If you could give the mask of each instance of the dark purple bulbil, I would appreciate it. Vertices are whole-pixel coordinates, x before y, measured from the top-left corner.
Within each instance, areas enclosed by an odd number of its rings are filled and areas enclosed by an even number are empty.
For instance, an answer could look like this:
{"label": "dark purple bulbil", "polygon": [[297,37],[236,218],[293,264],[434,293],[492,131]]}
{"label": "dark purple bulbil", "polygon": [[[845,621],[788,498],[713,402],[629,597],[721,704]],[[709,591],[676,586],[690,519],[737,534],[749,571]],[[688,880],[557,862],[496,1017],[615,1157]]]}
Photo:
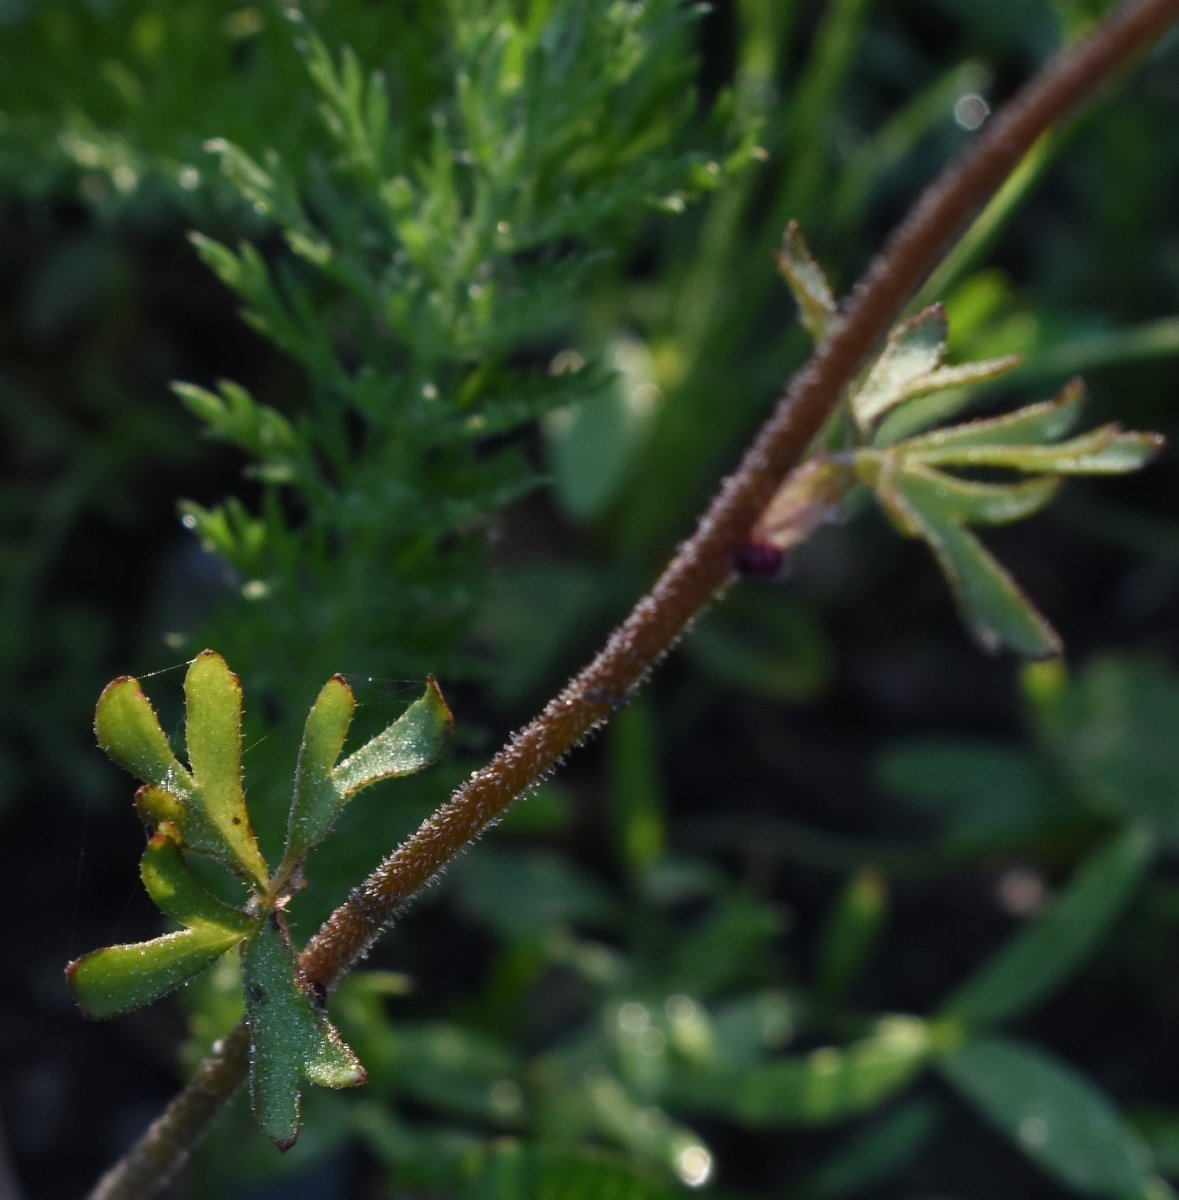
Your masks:
{"label": "dark purple bulbil", "polygon": [[772,577],[780,574],[785,563],[785,553],[767,541],[745,543],[737,548],[733,557],[734,567],[740,575],[750,577]]}

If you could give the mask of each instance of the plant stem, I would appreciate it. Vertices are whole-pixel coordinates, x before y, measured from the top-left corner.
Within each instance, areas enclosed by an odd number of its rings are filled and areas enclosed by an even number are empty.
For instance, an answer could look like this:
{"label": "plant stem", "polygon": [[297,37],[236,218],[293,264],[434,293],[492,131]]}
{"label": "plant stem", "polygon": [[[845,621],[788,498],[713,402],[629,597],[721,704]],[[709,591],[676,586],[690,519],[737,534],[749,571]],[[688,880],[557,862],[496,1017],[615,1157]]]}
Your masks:
{"label": "plant stem", "polygon": [[532,787],[589,733],[606,721],[697,616],[731,581],[733,554],[835,408],[843,391],[968,219],[1007,178],[1042,133],[1056,123],[1129,56],[1179,17],[1179,0],[1142,0],[1122,7],[1074,49],[1053,61],[988,125],[969,150],[918,201],[855,288],[844,315],[803,368],[702,517],[695,532],[589,665],[486,765],[372,873],[331,916],[304,950],[300,964],[306,975],[328,989],[364,953],[401,906],[517,797]]}
{"label": "plant stem", "polygon": [[[1138,0],[1120,7],[1084,40],[1051,63],[984,128],[967,152],[925,192],[856,286],[844,315],[800,372],[673,560],[589,665],[486,765],[351,893],[304,949],[299,966],[305,978],[328,991],[369,949],[381,931],[418,890],[621,705],[701,611],[733,581],[732,556],[837,405],[842,392],[967,221],[1011,173],[1038,138],[1179,17],[1179,0]],[[245,1025],[239,1025],[124,1159],[98,1183],[91,1200],[142,1200],[155,1194],[201,1139],[221,1103],[229,1099],[244,1078],[248,1058]]]}

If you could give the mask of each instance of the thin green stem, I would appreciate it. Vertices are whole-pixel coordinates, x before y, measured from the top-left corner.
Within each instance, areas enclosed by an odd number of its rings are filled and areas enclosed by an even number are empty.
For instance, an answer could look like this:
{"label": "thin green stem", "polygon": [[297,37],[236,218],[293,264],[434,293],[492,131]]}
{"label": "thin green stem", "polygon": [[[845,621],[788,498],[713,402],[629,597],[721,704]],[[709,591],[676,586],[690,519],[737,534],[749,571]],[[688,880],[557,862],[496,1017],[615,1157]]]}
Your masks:
{"label": "thin green stem", "polygon": [[[798,375],[671,563],[591,662],[543,711],[376,869],[332,915],[303,951],[299,966],[306,979],[328,990],[367,952],[383,928],[424,884],[621,705],[695,618],[733,580],[732,559],[787,474],[796,467],[837,404],[843,390],[969,218],[998,189],[1038,139],[1179,17],[1179,0],[1136,0],[1119,8],[1085,40],[1048,65],[1007,107],[995,116],[966,153],[919,200],[856,287],[844,316]],[[91,1200],[142,1200],[155,1194],[203,1135],[218,1106],[240,1086],[247,1064],[245,1027],[239,1026],[141,1140],[97,1186]]]}

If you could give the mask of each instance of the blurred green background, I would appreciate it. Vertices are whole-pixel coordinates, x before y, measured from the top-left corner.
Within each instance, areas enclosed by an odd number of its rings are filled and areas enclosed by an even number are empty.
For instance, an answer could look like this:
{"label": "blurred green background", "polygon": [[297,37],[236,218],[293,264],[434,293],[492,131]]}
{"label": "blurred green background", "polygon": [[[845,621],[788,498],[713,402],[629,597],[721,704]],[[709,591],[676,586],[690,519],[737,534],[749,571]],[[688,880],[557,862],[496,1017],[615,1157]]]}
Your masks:
{"label": "blurred green background", "polygon": [[[730,0],[689,15],[682,5],[305,3],[301,9],[181,0],[0,0],[0,606],[0,906],[9,967],[0,1001],[0,1111],[10,1159],[28,1195],[78,1195],[173,1094],[182,1067],[235,1018],[230,967],[170,1003],[100,1026],[80,1021],[60,969],[86,949],[159,931],[135,872],[142,845],[125,780],[92,745],[93,701],[115,674],[140,674],[170,728],[178,728],[181,665],[209,643],[242,675],[252,728],[245,761],[253,801],[280,823],[302,715],[328,674],[345,673],[376,729],[437,674],[460,722],[451,760],[421,781],[356,803],[293,914],[299,940],[439,800],[581,664],[662,566],[807,349],[771,256],[792,217],[838,285],[847,287],[919,190],[971,136],[972,112],[1000,102],[1104,4]],[[896,537],[866,504],[802,548],[785,583],[746,582],[701,619],[635,703],[422,897],[333,1006],[373,1080],[362,1093],[311,1095],[301,1146],[281,1160],[236,1110],[217,1131],[178,1196],[319,1196],[666,1195],[696,1186],[722,1197],[1169,1195],[1160,1177],[1179,1178],[1179,1110],[1168,1055],[1176,1019],[1179,515],[1173,451],[1135,478],[1070,484],[1048,514],[989,540],[1065,638],[1068,662],[1029,669],[974,648],[926,551]],[[1014,351],[1025,363],[988,405],[1046,398],[1077,371],[1089,382],[1092,417],[1174,435],[1179,341],[1179,42],[1174,33],[1042,151],[941,281],[954,361]],[[481,185],[459,184],[460,214],[430,204],[451,161],[514,197],[495,169],[509,112],[497,29],[512,26],[545,75],[549,122],[530,180],[535,242],[516,229],[495,307],[434,265],[476,227]],[[325,133],[309,29],[331,61],[384,72],[399,163],[418,189],[422,258],[398,275],[396,246],[342,134]],[[233,380],[291,425],[297,486],[274,476],[277,460],[207,436],[169,385]],[[250,241],[311,334],[293,346],[254,327],[188,239],[191,230],[231,247]],[[435,386],[495,429],[389,416],[364,393]],[[354,286],[291,249],[288,193],[363,267]],[[227,496],[261,519],[255,559],[240,526],[228,559],[206,549]],[[374,335],[364,327],[364,289],[409,311]],[[584,387],[561,394],[555,367],[585,361]],[[249,192],[246,162],[265,165],[274,191]],[[454,147],[486,118],[487,146]]]}

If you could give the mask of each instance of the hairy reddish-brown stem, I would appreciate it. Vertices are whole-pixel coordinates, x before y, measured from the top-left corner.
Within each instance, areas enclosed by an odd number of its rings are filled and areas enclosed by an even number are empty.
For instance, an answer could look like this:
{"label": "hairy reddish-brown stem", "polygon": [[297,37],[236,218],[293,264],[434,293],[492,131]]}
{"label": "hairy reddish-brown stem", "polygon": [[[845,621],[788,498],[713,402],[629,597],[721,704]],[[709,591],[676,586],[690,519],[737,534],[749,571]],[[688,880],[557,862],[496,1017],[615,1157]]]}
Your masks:
{"label": "hairy reddish-brown stem", "polygon": [[[369,949],[381,930],[416,892],[620,705],[704,607],[731,581],[734,552],[836,406],[841,393],[973,212],[995,191],[1035,141],[1135,53],[1179,18],[1179,0],[1139,0],[1121,7],[1080,44],[1050,64],[990,123],[969,149],[919,200],[854,290],[844,315],[798,375],[676,556],[591,663],[484,767],[351,893],[304,949],[299,965],[306,978],[328,990]],[[101,1180],[91,1200],[127,1200],[152,1196],[199,1141],[220,1104],[240,1086],[247,1063],[245,1028],[238,1026],[128,1155]]]}

